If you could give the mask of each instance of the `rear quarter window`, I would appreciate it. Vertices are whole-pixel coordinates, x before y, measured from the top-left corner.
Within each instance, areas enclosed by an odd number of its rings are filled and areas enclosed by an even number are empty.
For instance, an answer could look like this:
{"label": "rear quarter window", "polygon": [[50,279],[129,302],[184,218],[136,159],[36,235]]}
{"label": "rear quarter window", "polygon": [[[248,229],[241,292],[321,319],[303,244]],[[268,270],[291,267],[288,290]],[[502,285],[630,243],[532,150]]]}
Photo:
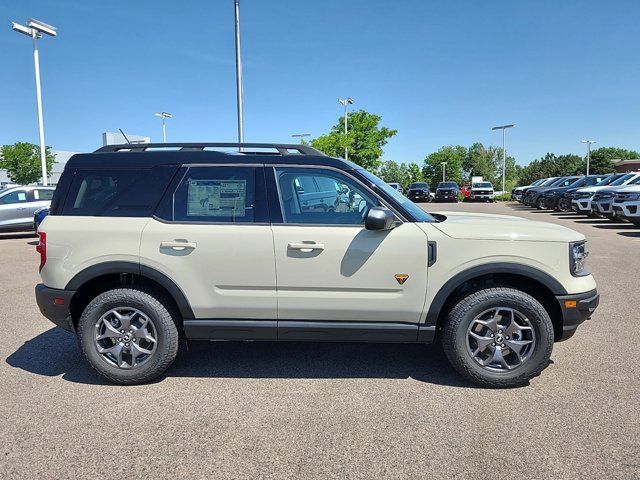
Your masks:
{"label": "rear quarter window", "polygon": [[177,170],[177,166],[159,166],[147,169],[92,169],[88,170],[78,169],[74,172],[61,214],[64,215],[81,216],[144,217],[151,216],[156,206]]}

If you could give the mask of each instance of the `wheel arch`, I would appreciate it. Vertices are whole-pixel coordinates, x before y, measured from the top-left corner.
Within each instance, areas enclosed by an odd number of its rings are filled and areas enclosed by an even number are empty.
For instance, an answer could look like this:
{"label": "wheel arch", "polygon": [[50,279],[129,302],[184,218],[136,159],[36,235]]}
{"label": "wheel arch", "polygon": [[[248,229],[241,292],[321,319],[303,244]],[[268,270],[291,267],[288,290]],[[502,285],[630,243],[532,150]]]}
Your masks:
{"label": "wheel arch", "polygon": [[126,286],[146,286],[154,288],[166,294],[180,313],[183,320],[194,318],[194,313],[184,293],[171,278],[155,269],[138,263],[122,261],[108,262],[93,265],[77,273],[67,284],[65,289],[77,292],[72,297],[70,308],[72,318],[75,328],[82,312],[91,299],[108,289]]}
{"label": "wheel arch", "polygon": [[429,326],[434,326],[440,331],[448,313],[456,302],[465,294],[475,289],[493,286],[504,286],[519,289],[529,294],[538,300],[548,312],[553,323],[556,340],[562,337],[562,326],[563,320],[561,308],[555,295],[566,295],[567,291],[557,280],[547,273],[528,265],[509,263],[495,263],[473,267],[457,274],[444,284],[435,296],[428,309],[425,324]]}

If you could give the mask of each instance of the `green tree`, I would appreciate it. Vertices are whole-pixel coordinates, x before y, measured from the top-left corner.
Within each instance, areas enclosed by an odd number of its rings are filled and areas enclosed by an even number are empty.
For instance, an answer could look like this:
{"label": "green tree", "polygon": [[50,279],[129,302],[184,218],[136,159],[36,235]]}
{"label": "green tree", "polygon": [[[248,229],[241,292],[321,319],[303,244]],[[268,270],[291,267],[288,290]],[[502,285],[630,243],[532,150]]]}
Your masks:
{"label": "green tree", "polygon": [[[3,145],[0,152],[0,169],[6,169],[9,177],[12,181],[18,184],[25,185],[41,180],[42,172],[40,154],[40,147],[31,143],[23,142],[18,142],[13,145]],[[50,175],[55,158],[51,151],[50,147],[46,147],[45,150],[47,177]]]}
{"label": "green tree", "polygon": [[472,176],[480,176],[489,181],[493,181],[498,176],[498,165],[497,156],[499,152],[501,157],[501,153],[494,147],[485,148],[483,143],[475,142],[468,150],[462,164],[464,181],[470,181]]}
{"label": "green tree", "polygon": [[401,168],[400,164],[392,160],[388,160],[383,162],[379,170],[379,175],[385,182],[390,183],[396,182],[402,185],[406,179],[404,173]]}
{"label": "green tree", "polygon": [[423,168],[423,174],[426,180],[432,185],[437,185],[442,179],[442,162],[447,162],[445,181],[454,181],[461,184],[463,177],[463,165],[468,150],[464,147],[459,145],[457,146],[446,146],[441,148],[436,152],[432,153],[425,158]]}
{"label": "green tree", "polygon": [[596,174],[611,173],[615,171],[615,167],[611,160],[624,159],[622,160],[636,159],[640,158],[640,154],[636,151],[613,147],[602,147],[592,151],[590,155],[590,173]]}
{"label": "green tree", "polygon": [[407,189],[409,184],[417,182],[424,182],[424,177],[423,173],[420,168],[420,166],[416,163],[412,162],[407,165],[407,175],[406,184],[402,186],[406,187]]}
{"label": "green tree", "polygon": [[332,127],[329,133],[312,140],[311,145],[329,155],[339,157],[344,157],[344,148],[348,146],[350,160],[372,172],[377,171],[381,163],[380,159],[383,153],[383,148],[391,137],[395,135],[398,131],[379,125],[382,117],[362,110],[358,110],[349,114],[348,119],[348,133],[344,134],[344,118],[340,117],[338,123]]}

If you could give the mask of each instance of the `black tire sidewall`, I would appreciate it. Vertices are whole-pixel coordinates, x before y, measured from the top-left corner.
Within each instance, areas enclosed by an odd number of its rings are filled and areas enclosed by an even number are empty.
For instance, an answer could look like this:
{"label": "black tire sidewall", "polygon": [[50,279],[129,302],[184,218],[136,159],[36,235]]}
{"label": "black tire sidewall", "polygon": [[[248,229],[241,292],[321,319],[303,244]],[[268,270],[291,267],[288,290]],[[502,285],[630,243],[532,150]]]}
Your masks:
{"label": "black tire sidewall", "polygon": [[[127,289],[123,288],[108,291],[99,295],[91,301],[85,309],[79,321],[78,328],[78,335],[81,347],[87,359],[94,369],[113,382],[127,384],[134,384],[147,382],[159,376],[173,361],[177,355],[178,345],[178,332],[173,316],[160,299],[152,292],[135,289]],[[94,337],[95,325],[104,313],[114,308],[128,307],[138,309],[147,315],[153,322],[157,337],[157,346],[152,358],[141,365],[131,369],[122,369],[109,364],[98,352],[95,345]]]}
{"label": "black tire sidewall", "polygon": [[[491,386],[518,386],[524,384],[534,376],[538,375],[548,364],[554,341],[553,328],[549,315],[539,302],[524,292],[508,288],[493,288],[476,292],[473,304],[465,305],[463,300],[452,311],[445,330],[444,344],[447,355],[458,371],[471,380]],[[472,320],[482,312],[498,306],[512,308],[519,311],[527,317],[534,330],[536,339],[536,345],[532,354],[521,367],[505,372],[494,372],[481,367],[471,356],[467,349],[467,331]]]}

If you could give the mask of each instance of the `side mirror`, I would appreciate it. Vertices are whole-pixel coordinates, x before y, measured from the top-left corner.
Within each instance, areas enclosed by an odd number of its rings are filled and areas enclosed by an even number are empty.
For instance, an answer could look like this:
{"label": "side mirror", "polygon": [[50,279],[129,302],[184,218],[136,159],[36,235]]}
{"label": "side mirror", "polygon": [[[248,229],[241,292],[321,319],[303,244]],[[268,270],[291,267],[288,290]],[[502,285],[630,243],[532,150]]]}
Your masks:
{"label": "side mirror", "polygon": [[365,228],[368,230],[389,230],[395,227],[396,216],[388,209],[380,207],[372,207],[365,218]]}

